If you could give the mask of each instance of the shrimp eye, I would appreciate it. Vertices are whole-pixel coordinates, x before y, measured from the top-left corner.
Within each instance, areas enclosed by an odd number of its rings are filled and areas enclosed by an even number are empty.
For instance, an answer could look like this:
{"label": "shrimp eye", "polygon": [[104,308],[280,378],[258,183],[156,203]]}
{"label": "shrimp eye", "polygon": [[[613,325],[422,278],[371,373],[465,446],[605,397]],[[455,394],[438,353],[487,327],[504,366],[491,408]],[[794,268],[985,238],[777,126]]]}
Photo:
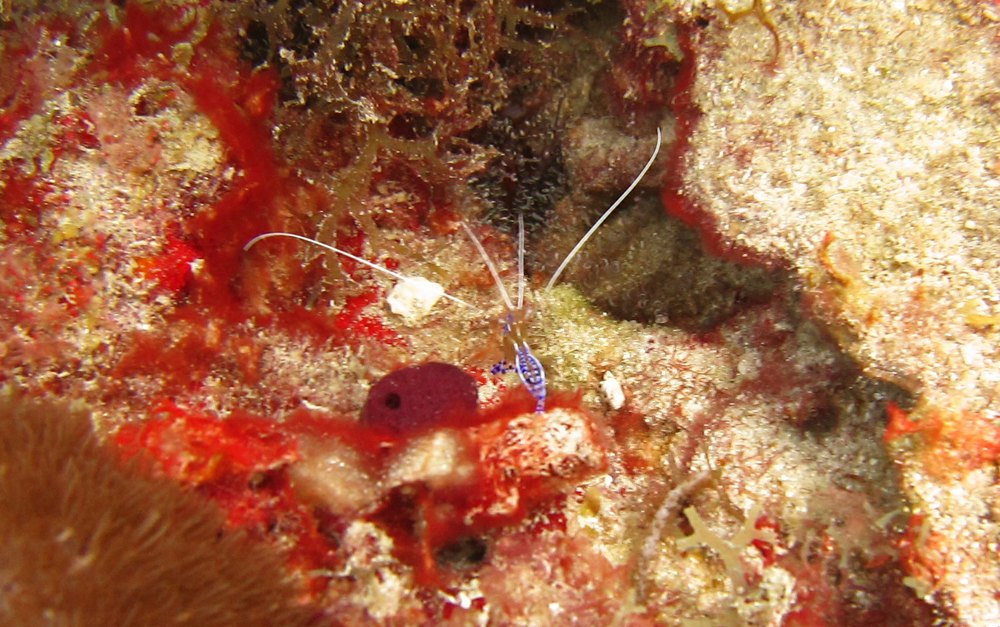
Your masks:
{"label": "shrimp eye", "polygon": [[442,426],[461,424],[463,420],[476,415],[478,403],[477,383],[473,377],[461,369],[451,364],[432,362],[420,365],[405,367],[388,374],[372,386],[362,412],[362,423],[373,427],[382,428],[399,435],[408,435]]}

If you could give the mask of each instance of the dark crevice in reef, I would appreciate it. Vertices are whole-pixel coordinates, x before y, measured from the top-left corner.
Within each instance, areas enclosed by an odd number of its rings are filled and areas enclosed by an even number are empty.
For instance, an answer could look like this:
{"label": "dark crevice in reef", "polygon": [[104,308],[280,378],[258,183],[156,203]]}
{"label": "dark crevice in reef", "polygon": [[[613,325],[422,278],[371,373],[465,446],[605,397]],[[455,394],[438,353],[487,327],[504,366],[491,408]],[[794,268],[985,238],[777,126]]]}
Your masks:
{"label": "dark crevice in reef", "polygon": [[[675,326],[694,331],[710,330],[751,305],[766,301],[787,281],[783,273],[758,267],[749,267],[714,257],[705,252],[697,232],[665,214],[657,197],[640,194],[627,203],[595,234],[566,272],[563,280],[573,283],[594,305],[619,319]],[[560,229],[551,229],[538,245],[540,261],[547,268],[554,268],[590,224],[581,219],[561,223]],[[588,204],[600,208],[603,204],[591,199]],[[603,200],[609,204],[615,199],[610,196]]]}
{"label": "dark crevice in reef", "polygon": [[482,218],[516,236],[517,215],[523,215],[528,234],[534,233],[546,223],[557,200],[566,194],[567,177],[558,138],[558,120],[552,120],[550,128],[536,129],[517,128],[522,123],[514,117],[525,115],[525,111],[506,111],[504,117],[498,117],[469,135],[478,144],[494,147],[499,155],[493,166],[472,180],[471,187],[489,208]]}

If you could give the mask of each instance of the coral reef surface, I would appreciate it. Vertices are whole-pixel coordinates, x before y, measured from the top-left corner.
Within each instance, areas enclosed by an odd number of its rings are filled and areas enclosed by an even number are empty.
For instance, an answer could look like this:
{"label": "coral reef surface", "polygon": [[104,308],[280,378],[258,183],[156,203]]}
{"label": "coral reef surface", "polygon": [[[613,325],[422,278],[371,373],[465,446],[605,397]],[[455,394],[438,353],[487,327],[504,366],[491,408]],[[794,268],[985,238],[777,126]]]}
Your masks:
{"label": "coral reef surface", "polygon": [[[997,547],[998,370],[998,11],[995,2],[734,1],[517,2],[295,1],[23,2],[0,5],[0,383],[20,399],[5,412],[0,479],[11,546],[50,550],[75,540],[70,532],[25,533],[30,517],[86,521],[98,539],[124,524],[159,562],[149,574],[189,572],[218,593],[210,615],[267,623],[279,611],[314,624],[737,625],[1000,624]],[[21,621],[49,622],[54,604],[37,603],[55,563],[0,560],[0,612],[15,608]],[[139,500],[107,492],[105,481],[126,481],[155,502],[198,509],[195,549],[177,552],[170,511],[147,523],[133,512]],[[62,589],[58,609],[70,624],[105,593],[116,602],[155,593],[158,582],[111,576],[101,590]],[[650,160],[658,129],[665,139],[648,173],[550,288],[545,283],[573,246]],[[34,432],[40,414],[53,433],[74,433],[89,475],[66,479],[51,456],[74,445]],[[515,348],[527,346],[545,370],[544,411],[518,378]],[[78,554],[117,563],[131,564],[136,554],[110,540]],[[81,512],[32,495],[41,480],[74,494]],[[136,622],[184,620],[184,611],[168,604]],[[246,561],[242,545],[262,559],[253,577],[231,580]],[[81,412],[28,411],[56,401]]]}

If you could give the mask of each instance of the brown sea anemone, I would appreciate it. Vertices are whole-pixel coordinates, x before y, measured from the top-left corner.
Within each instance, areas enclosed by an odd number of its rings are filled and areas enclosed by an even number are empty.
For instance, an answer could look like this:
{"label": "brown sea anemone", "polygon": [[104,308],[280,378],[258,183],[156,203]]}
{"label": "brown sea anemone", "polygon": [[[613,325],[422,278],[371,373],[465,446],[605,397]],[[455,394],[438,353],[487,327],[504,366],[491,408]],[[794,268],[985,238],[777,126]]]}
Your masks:
{"label": "brown sea anemone", "polygon": [[277,557],[239,534],[224,532],[222,515],[213,505],[165,480],[148,477],[136,464],[121,465],[113,451],[102,445],[94,435],[88,413],[57,404],[33,402],[5,392],[0,399],[0,625],[305,625],[311,623],[315,612],[295,602],[296,588],[283,572]]}

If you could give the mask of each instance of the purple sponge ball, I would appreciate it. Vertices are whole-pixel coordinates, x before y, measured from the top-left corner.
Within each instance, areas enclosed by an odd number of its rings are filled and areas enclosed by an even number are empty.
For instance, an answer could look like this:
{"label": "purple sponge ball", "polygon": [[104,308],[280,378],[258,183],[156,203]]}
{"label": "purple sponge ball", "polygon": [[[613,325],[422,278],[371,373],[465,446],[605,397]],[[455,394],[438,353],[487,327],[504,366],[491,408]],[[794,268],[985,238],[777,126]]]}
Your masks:
{"label": "purple sponge ball", "polygon": [[433,362],[399,369],[380,379],[371,389],[362,412],[362,422],[370,426],[383,428],[400,435],[410,435],[423,430],[454,423],[457,417],[476,415],[478,403],[477,383],[473,377],[461,369],[451,364]]}

